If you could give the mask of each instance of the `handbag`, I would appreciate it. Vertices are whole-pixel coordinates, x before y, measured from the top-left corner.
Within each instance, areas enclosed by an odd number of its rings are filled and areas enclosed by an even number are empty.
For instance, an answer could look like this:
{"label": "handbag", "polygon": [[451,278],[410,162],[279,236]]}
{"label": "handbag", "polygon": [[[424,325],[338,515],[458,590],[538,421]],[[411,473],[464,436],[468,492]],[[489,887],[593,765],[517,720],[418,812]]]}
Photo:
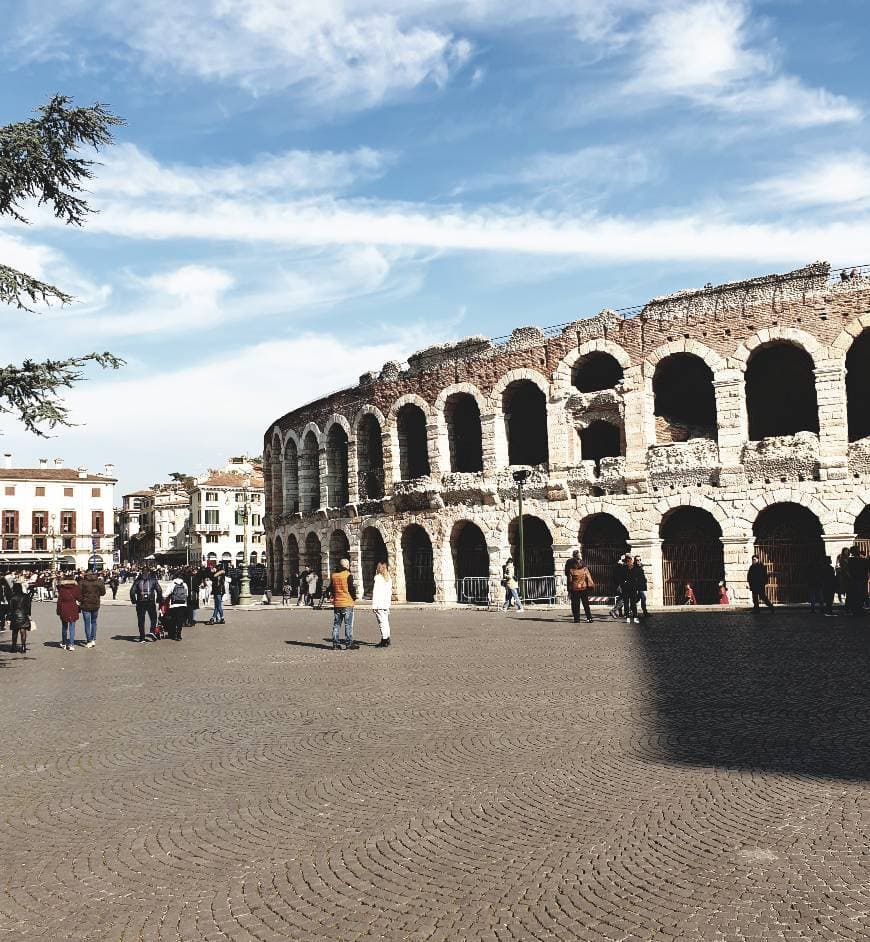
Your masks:
{"label": "handbag", "polygon": [[28,630],[32,632],[36,631],[38,627],[36,619],[30,617],[30,625]]}

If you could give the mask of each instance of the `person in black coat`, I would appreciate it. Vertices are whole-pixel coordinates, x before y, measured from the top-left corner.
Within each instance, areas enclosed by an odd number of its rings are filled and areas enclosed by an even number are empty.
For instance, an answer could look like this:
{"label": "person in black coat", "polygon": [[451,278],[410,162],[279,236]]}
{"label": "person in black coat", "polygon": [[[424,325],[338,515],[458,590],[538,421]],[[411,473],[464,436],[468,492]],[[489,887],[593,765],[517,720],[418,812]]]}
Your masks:
{"label": "person in black coat", "polygon": [[[31,624],[31,608],[32,602],[30,594],[24,592],[21,583],[15,583],[12,588],[9,604],[10,626],[12,630],[12,653],[27,653],[27,637]],[[19,647],[19,636],[22,642]]]}
{"label": "person in black coat", "polygon": [[773,609],[773,604],[769,599],[766,592],[766,588],[768,580],[768,574],[766,566],[760,561],[758,556],[753,556],[751,564],[747,572],[747,582],[752,595],[753,608],[759,610],[759,603],[763,602],[769,609]]}

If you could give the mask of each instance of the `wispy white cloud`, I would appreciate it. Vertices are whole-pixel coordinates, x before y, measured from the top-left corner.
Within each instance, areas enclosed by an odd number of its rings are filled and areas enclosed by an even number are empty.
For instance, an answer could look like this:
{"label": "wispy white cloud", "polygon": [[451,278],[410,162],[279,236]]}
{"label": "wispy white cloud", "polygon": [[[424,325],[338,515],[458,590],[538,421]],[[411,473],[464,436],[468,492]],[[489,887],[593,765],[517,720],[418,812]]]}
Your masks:
{"label": "wispy white cloud", "polygon": [[861,151],[849,151],[844,153],[823,155],[792,171],[760,181],[749,188],[752,192],[763,196],[776,205],[788,207],[838,207],[859,210],[870,208],[870,155]]}
{"label": "wispy white cloud", "polygon": [[787,125],[804,126],[856,121],[861,117],[861,110],[846,97],[804,84],[799,78],[781,72],[773,49],[757,38],[748,3],[743,0],[688,0],[663,4],[644,24],[639,37],[641,51],[636,75],[626,84],[625,93],[646,98],[681,97],[707,109],[748,116],[765,116]]}

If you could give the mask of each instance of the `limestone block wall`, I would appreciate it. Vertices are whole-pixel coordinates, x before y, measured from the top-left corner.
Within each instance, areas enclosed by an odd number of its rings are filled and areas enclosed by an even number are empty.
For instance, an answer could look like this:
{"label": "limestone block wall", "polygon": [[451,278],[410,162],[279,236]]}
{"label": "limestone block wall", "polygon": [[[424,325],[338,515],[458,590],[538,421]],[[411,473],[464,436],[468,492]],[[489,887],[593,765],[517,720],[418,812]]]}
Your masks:
{"label": "limestone block wall", "polygon": [[[328,571],[331,550],[346,546],[363,585],[376,554],[389,556],[397,596],[453,601],[487,578],[496,592],[501,563],[516,549],[517,494],[512,472],[524,466],[530,473],[525,489],[528,576],[554,577],[560,593],[563,564],[578,545],[595,561],[604,592],[608,564],[624,541],[645,560],[652,602],[672,601],[682,579],[698,579],[708,593],[720,577],[728,581],[733,599],[745,601],[744,575],[754,548],[767,555],[783,598],[799,596],[807,574],[800,559],[824,550],[832,554],[864,535],[856,522],[870,499],[870,439],[848,440],[846,360],[855,341],[870,329],[870,280],[860,276],[839,281],[818,263],[800,271],[656,299],[626,318],[607,311],[553,331],[519,327],[503,342],[477,337],[427,350],[362,376],[359,385],[292,410],[271,423],[264,438],[270,571],[275,582],[307,562]],[[678,363],[691,365],[687,357],[702,362],[715,412],[715,428],[695,425],[692,396],[680,395]],[[572,382],[577,369],[592,354],[612,357],[615,380],[609,388],[581,392]],[[596,420],[618,426],[613,455],[584,456],[583,432]],[[546,433],[546,460],[530,466],[523,459],[523,445]],[[422,435],[427,472],[408,480],[409,457],[421,446],[410,435]],[[479,415],[479,429],[452,425],[459,415]],[[768,435],[751,441],[748,432],[761,415]],[[382,483],[382,496],[369,494],[373,481]],[[788,398],[798,388],[806,393],[799,403]],[[762,361],[771,381],[757,378]]]}

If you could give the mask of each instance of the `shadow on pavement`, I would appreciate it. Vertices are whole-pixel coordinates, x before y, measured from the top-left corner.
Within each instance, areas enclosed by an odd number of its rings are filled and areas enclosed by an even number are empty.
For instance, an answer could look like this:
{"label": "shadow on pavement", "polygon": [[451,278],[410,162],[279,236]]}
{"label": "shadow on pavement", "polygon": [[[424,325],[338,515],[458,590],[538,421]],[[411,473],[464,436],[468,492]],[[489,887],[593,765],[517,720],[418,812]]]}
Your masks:
{"label": "shadow on pavement", "polygon": [[133,642],[139,642],[139,635],[126,635],[116,634],[111,636],[110,640]]}
{"label": "shadow on pavement", "polygon": [[870,623],[848,617],[824,618],[804,611],[780,609],[773,612],[709,613],[676,612],[636,627],[654,707],[652,719],[662,759],[680,763],[836,778],[870,779]]}

